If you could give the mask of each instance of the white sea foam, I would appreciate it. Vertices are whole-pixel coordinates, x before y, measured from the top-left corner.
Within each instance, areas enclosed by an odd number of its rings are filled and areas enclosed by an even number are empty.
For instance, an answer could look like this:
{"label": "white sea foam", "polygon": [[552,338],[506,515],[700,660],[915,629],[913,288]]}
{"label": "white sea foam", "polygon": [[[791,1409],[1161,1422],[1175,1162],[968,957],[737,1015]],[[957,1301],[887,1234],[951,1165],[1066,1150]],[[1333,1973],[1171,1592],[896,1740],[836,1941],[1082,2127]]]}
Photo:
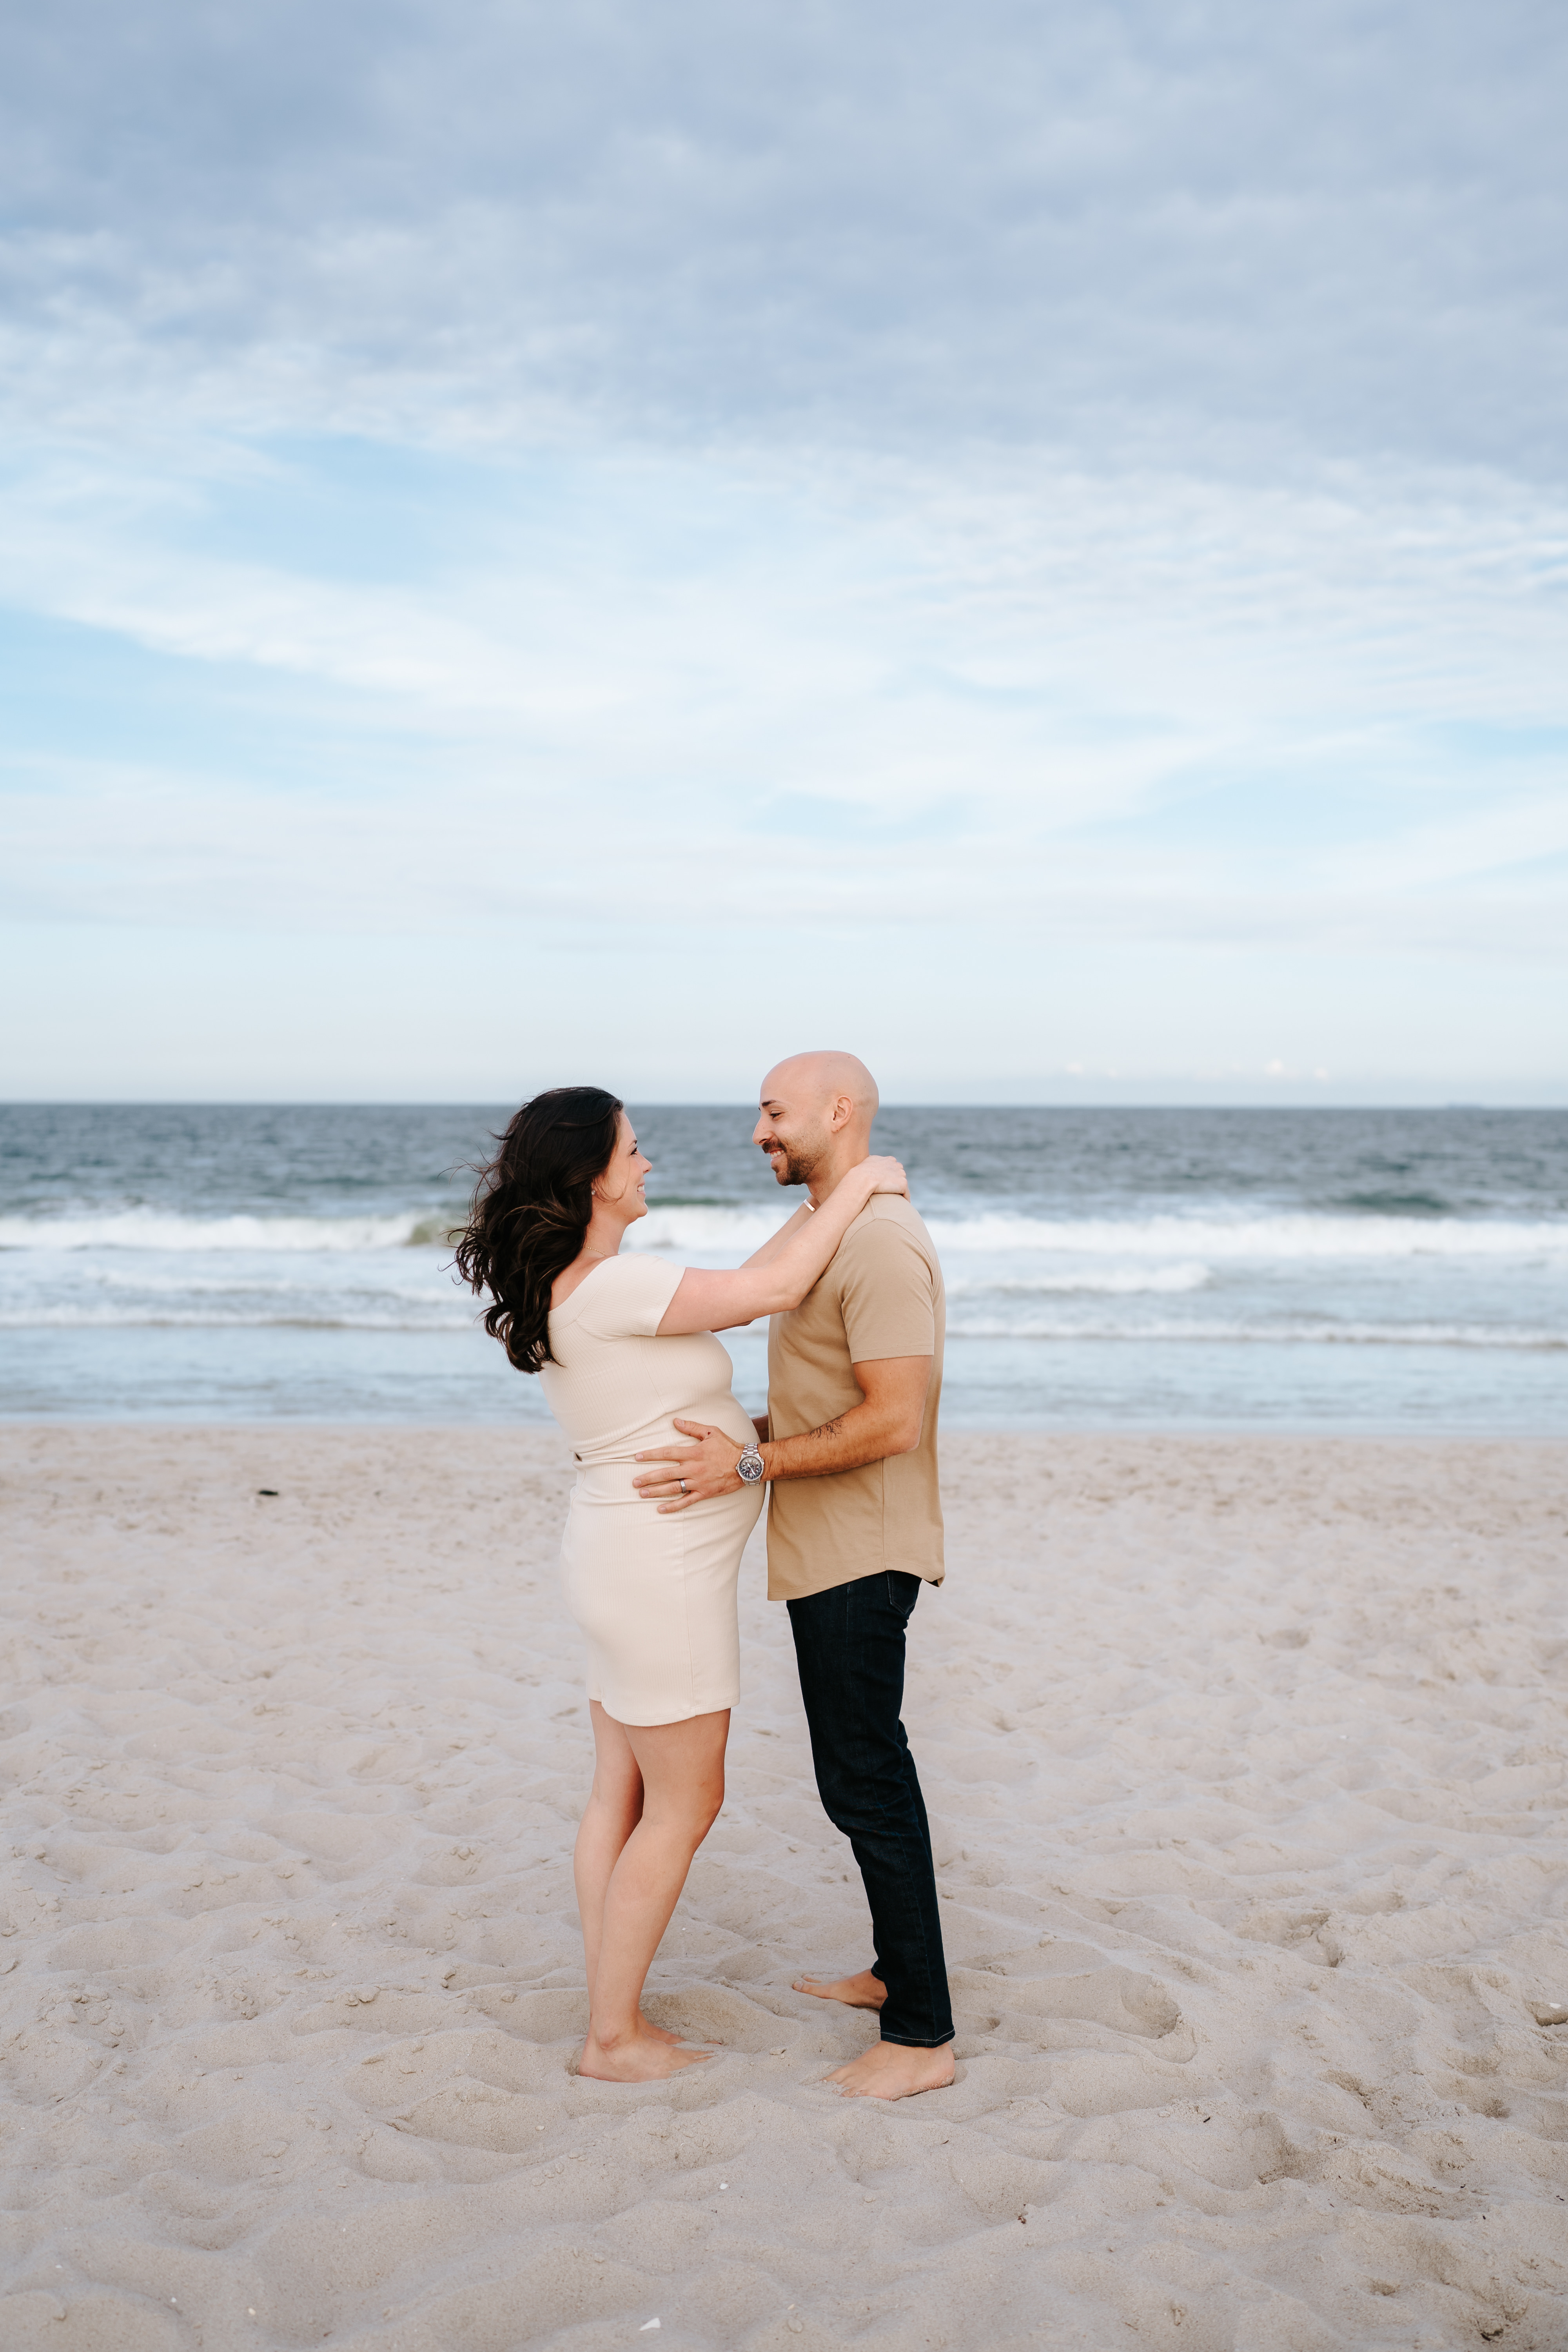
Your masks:
{"label": "white sea foam", "polygon": [[209,1307],[187,1309],[158,1307],[68,1305],[45,1305],[0,1310],[0,1329],[205,1328],[396,1331],[451,1331],[476,1328],[478,1312],[435,1304],[427,1314],[411,1315],[405,1309],[343,1308],[324,1301],[316,1313],[302,1306],[291,1311]]}
{"label": "white sea foam", "polygon": [[[400,1282],[380,1265],[346,1271],[307,1268],[299,1278],[258,1279],[247,1272],[208,1277],[182,1270],[174,1274],[156,1273],[137,1265],[132,1271],[94,1265],[86,1278],[93,1288],[138,1297],[320,1298],[330,1285],[344,1297],[368,1296],[379,1299],[438,1300],[463,1294],[462,1286],[433,1269],[423,1282]],[[391,1266],[399,1267],[407,1262],[395,1257]]]}
{"label": "white sea foam", "polygon": [[[1183,1344],[1446,1348],[1492,1350],[1568,1351],[1568,1330],[1426,1322],[1405,1324],[1279,1319],[1110,1320],[1074,1317],[1011,1320],[959,1315],[947,1324],[949,1340],[1075,1343],[1089,1341]],[[384,1307],[322,1295],[312,1311],[302,1288],[299,1304],[179,1307],[154,1304],[52,1303],[0,1309],[0,1329],[283,1329],[424,1333],[466,1331],[478,1328],[479,1308],[431,1296],[424,1312],[411,1312],[390,1293]]]}
{"label": "white sea foam", "polygon": [[[239,1214],[206,1219],[141,1208],[47,1218],[0,1217],[0,1249],[79,1251],[96,1248],[176,1254],[248,1251],[358,1253],[418,1246],[444,1248],[458,1213],[423,1206],[384,1215],[331,1218]],[[784,1217],[711,1207],[654,1208],[633,1230],[629,1245],[645,1250],[689,1249],[748,1255],[776,1231]]]}
{"label": "white sea foam", "polygon": [[1047,1294],[1137,1295],[1184,1293],[1202,1288],[1213,1279],[1209,1266],[1193,1260],[1170,1265],[1132,1267],[1092,1266],[1026,1276],[956,1276],[946,1283],[949,1298],[982,1294],[988,1296],[1031,1296]]}
{"label": "white sea foam", "polygon": [[777,1210],[759,1212],[696,1205],[652,1206],[647,1217],[629,1230],[628,1247],[657,1252],[689,1250],[726,1254],[738,1259],[749,1255],[771,1237],[799,1204],[792,1198]]}
{"label": "white sea foam", "polygon": [[995,1213],[961,1221],[930,1220],[931,1236],[941,1254],[1045,1252],[1088,1255],[1174,1255],[1185,1260],[1239,1259],[1268,1261],[1472,1256],[1488,1258],[1568,1260],[1568,1222],[1294,1214],[1269,1217],[1202,1218],[1161,1214],[1142,1219],[1048,1220]]}
{"label": "white sea foam", "polygon": [[0,1248],[68,1251],[100,1248],[168,1252],[357,1252],[445,1243],[450,1218],[444,1213],[420,1208],[388,1215],[342,1218],[268,1217],[243,1214],[206,1219],[137,1208],[90,1215],[37,1219],[15,1216],[0,1218]]}
{"label": "white sea foam", "polygon": [[951,1319],[946,1329],[949,1339],[1151,1342],[1450,1348],[1546,1351],[1568,1350],[1568,1330],[1433,1323],[1391,1324],[1260,1319],[1255,1323],[1194,1318],[1189,1321],[1093,1321],[1064,1318],[1060,1320]]}
{"label": "white sea foam", "polygon": [[[1159,1287],[1197,1287],[1187,1271],[1201,1261],[1369,1260],[1448,1257],[1568,1262],[1568,1222],[1309,1214],[1246,1217],[1156,1215],[1143,1218],[1056,1220],[996,1213],[972,1218],[927,1220],[944,1261],[975,1254],[1055,1253],[1068,1257],[1173,1258]],[[0,1218],[0,1248],[70,1251],[98,1248],[177,1253],[231,1251],[355,1253],[417,1246],[445,1247],[454,1213],[424,1205],[381,1216],[326,1217],[235,1215],[207,1219],[137,1208],[78,1216]],[[792,1202],[778,1213],[697,1205],[656,1206],[627,1237],[634,1249],[745,1255],[775,1233]]]}

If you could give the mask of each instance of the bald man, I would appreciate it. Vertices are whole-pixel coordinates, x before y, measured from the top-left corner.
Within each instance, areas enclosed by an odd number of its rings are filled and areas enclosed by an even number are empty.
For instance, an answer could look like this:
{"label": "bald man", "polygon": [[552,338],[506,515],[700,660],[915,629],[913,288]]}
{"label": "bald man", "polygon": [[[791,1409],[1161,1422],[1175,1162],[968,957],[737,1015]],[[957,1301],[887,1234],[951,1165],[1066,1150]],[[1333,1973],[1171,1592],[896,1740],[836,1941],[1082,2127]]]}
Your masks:
{"label": "bald man", "polygon": [[[764,1479],[773,1483],[768,1526],[769,1597],[787,1601],[819,1793],[828,1816],[850,1840],[871,1909],[873,1965],[839,1979],[798,1979],[795,1990],[879,2012],[879,2042],[828,2077],[848,2095],[896,2099],[952,2083],[953,2033],[925,1806],[900,1717],[907,1625],[922,1582],[942,1583],[944,1559],[935,1447],[945,1308],[941,1266],[921,1219],[901,1195],[876,1194],[851,1226],[826,1274],[797,1308],[771,1318],[768,1414],[757,1422],[758,1443],[742,1450],[721,1432],[680,1420],[676,1426],[700,1441],[679,1457],[686,1496],[669,1510]],[[767,1074],[753,1136],[782,1186],[805,1186],[807,1200],[758,1258],[769,1256],[868,1153],[879,1094],[866,1065],[845,1052],[795,1055]],[[668,1466],[636,1482],[669,1495]]]}

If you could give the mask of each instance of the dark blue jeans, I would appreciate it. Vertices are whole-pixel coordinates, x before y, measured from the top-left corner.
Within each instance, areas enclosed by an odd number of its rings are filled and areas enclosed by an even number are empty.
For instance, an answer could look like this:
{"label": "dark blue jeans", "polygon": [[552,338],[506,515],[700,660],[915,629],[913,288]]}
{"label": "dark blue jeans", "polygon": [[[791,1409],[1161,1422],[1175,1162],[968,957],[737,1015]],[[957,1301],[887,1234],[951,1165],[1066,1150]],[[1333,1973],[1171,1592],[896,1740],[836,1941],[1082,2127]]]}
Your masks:
{"label": "dark blue jeans", "polygon": [[921,1582],[912,1574],[887,1570],[788,1603],[818,1791],[828,1818],[849,1838],[872,1914],[874,1972],[888,1988],[879,2025],[882,2040],[915,2047],[939,2047],[953,2037],[926,1809],[900,1716],[907,1627]]}

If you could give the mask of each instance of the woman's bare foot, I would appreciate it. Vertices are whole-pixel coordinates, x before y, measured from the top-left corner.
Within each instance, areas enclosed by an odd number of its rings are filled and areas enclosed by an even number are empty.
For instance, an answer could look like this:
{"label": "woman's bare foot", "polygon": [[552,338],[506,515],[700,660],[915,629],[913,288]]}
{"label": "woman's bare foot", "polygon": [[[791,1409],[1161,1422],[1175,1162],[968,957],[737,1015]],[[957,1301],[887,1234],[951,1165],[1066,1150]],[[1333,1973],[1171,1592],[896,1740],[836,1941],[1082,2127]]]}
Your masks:
{"label": "woman's bare foot", "polygon": [[927,2049],[881,2041],[850,2063],[833,2071],[825,2080],[839,2086],[842,2095],[873,2097],[890,2101],[946,2086],[954,2081],[955,2064],[952,2043]]}
{"label": "woman's bare foot", "polygon": [[868,1970],[830,1982],[803,1976],[794,1980],[794,1990],[822,1999],[837,2000],[847,2005],[875,2011],[880,2010],[887,1998],[886,1987],[879,1978]]}
{"label": "woman's bare foot", "polygon": [[685,2038],[679,2034],[659,2027],[647,2018],[645,2012],[638,2011],[642,2031],[657,2041],[671,2046],[678,2045]]}
{"label": "woman's bare foot", "polygon": [[674,2046],[673,2037],[662,2038],[640,2030],[607,2047],[590,2031],[577,2063],[580,2076],[611,2082],[636,2083],[664,2079],[693,2064],[706,2062],[709,2053]]}

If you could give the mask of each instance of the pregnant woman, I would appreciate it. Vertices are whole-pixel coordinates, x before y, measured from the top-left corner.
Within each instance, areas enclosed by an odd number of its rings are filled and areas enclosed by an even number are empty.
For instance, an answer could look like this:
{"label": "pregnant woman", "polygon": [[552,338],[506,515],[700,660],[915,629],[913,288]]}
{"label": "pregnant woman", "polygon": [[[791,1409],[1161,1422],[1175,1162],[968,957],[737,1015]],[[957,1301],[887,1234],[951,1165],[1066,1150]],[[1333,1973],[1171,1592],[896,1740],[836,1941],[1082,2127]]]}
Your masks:
{"label": "pregnant woman", "polygon": [[[578,1463],[562,1552],[566,1604],[584,1637],[596,1766],[574,1856],[591,2010],[579,2072],[601,2079],[635,2083],[668,2075],[701,2058],[641,2016],[642,1986],[696,1853],[722,1804],[724,1751],[740,1680],[736,1591],[740,1557],[761,1509],[763,1465],[752,1423],[731,1392],[731,1360],[712,1334],[798,1305],[824,1273],[849,1225],[874,1192],[907,1191],[899,1162],[873,1157],[854,1169],[812,1215],[803,1211],[737,1271],[686,1270],[648,1254],[619,1255],[626,1229],[647,1213],[643,1188],[649,1170],[621,1102],[600,1088],[567,1087],[539,1095],[517,1111],[479,1185],[456,1261],[473,1291],[490,1297],[483,1320],[518,1370],[536,1374]],[[742,1446],[743,1489],[671,1513],[634,1488],[639,1451],[687,1441],[673,1427],[676,1415],[722,1432]]]}

